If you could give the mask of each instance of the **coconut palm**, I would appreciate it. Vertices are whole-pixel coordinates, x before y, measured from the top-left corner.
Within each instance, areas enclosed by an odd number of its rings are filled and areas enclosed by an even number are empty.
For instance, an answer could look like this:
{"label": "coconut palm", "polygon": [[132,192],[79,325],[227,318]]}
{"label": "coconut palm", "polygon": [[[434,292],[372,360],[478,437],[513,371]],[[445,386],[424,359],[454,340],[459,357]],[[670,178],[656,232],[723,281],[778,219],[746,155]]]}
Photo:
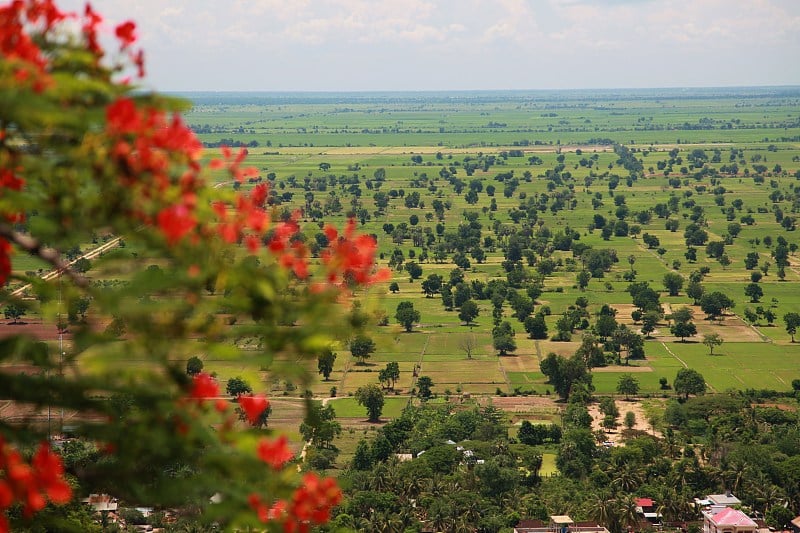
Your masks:
{"label": "coconut palm", "polygon": [[592,495],[588,502],[587,512],[589,517],[600,525],[604,526],[613,532],[617,529],[615,526],[618,522],[617,517],[615,503],[608,492],[599,492]]}
{"label": "coconut palm", "polygon": [[617,499],[617,512],[621,529],[635,529],[638,524],[640,519],[638,514],[636,501],[633,495],[626,495]]}

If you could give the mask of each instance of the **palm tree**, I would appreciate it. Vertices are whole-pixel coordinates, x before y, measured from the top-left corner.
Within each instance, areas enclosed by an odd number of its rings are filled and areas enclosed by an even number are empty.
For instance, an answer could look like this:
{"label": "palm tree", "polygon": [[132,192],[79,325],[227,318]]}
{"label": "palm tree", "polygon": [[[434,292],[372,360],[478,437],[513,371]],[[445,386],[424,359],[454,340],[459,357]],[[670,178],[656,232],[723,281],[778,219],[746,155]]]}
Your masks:
{"label": "palm tree", "polygon": [[370,489],[378,491],[382,491],[388,488],[390,475],[389,470],[385,463],[382,463],[374,468],[370,482]]}
{"label": "palm tree", "polygon": [[626,493],[634,491],[635,489],[639,487],[642,481],[642,474],[633,465],[626,464],[617,471],[616,476],[612,479],[611,484]]}
{"label": "palm tree", "polygon": [[611,530],[617,522],[616,517],[616,510],[614,506],[614,501],[608,492],[598,492],[589,499],[587,512],[590,518],[595,521],[600,525],[604,526]]}
{"label": "palm tree", "polygon": [[627,495],[617,499],[617,506],[620,525],[622,529],[634,529],[638,524],[640,519],[637,510],[637,506],[635,498],[631,495]]}
{"label": "palm tree", "polygon": [[431,528],[435,531],[446,531],[450,524],[451,518],[448,511],[448,507],[444,505],[440,501],[436,501],[429,511],[428,516]]}

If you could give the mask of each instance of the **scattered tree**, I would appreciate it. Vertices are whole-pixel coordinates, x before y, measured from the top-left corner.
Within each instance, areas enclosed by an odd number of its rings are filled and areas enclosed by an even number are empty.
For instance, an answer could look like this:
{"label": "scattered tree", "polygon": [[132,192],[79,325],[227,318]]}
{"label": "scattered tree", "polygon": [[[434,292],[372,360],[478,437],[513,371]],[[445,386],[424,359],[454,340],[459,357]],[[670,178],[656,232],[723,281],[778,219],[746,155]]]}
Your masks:
{"label": "scattered tree", "polygon": [[431,389],[434,385],[432,379],[428,376],[420,376],[418,379],[416,384],[417,388],[417,396],[423,400],[427,400],[431,397],[432,393]]}
{"label": "scattered tree", "polygon": [[703,336],[702,343],[710,348],[710,355],[713,355],[714,346],[718,346],[722,345],[723,341],[722,337],[716,333],[708,334]]}
{"label": "scattered tree", "polygon": [[702,375],[694,369],[684,368],[679,370],[673,382],[673,387],[676,393],[685,395],[686,400],[690,394],[699,395],[705,393],[706,389],[706,384]]}
{"label": "scattered tree", "polygon": [[226,392],[232,397],[237,397],[244,394],[252,393],[252,389],[250,385],[242,378],[237,376],[228,380],[226,386]]}
{"label": "scattered tree", "polygon": [[419,311],[414,309],[413,303],[409,301],[404,301],[397,304],[395,319],[402,325],[406,332],[411,332],[414,324],[419,322],[421,315]]}
{"label": "scattered tree", "polygon": [[364,364],[366,361],[376,349],[376,345],[372,339],[364,335],[358,335],[350,341],[350,348],[351,354],[359,360],[359,364]]}
{"label": "scattered tree", "polygon": [[191,376],[199,374],[203,369],[204,365],[202,360],[198,356],[193,356],[187,361],[186,368],[186,373]]}
{"label": "scattered tree", "polygon": [[794,312],[789,312],[784,315],[784,321],[786,325],[786,331],[790,334],[792,343],[795,343],[794,337],[800,324],[800,313]]}
{"label": "scattered tree", "polygon": [[383,392],[379,386],[373,383],[358,388],[355,393],[355,397],[358,403],[367,409],[368,418],[369,422],[379,422],[385,400]]}
{"label": "scattered tree", "polygon": [[467,325],[472,324],[475,318],[479,317],[479,309],[477,303],[470,299],[462,303],[461,307],[459,311],[458,316],[461,321]]}
{"label": "scattered tree", "polygon": [[337,354],[329,349],[325,349],[318,356],[318,373],[322,374],[325,381],[328,381],[333,369]]}
{"label": "scattered tree", "polygon": [[635,377],[628,373],[621,375],[616,388],[616,389],[619,394],[624,394],[627,401],[632,396],[638,395],[639,390],[639,382]]}

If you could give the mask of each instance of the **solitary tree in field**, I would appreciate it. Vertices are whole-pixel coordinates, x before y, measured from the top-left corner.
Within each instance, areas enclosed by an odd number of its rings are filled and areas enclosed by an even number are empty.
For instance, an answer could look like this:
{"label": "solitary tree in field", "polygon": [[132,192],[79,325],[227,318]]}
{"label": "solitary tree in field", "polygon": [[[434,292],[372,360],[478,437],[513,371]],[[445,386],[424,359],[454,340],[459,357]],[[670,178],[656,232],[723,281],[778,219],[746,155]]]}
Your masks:
{"label": "solitary tree in field", "polygon": [[758,303],[763,296],[763,290],[760,284],[756,283],[750,283],[744,287],[744,294],[750,298],[750,303]]}
{"label": "solitary tree in field", "polygon": [[367,409],[368,419],[371,422],[379,422],[384,404],[384,394],[380,387],[373,383],[358,388],[355,393],[355,397],[358,403]]}
{"label": "solitary tree in field", "polygon": [[479,310],[478,306],[474,301],[470,299],[461,304],[461,308],[458,315],[460,320],[467,325],[472,324],[475,318],[479,317]]}
{"label": "solitary tree in field", "polygon": [[395,361],[387,363],[386,367],[379,372],[379,381],[382,383],[386,382],[386,388],[393,390],[396,383],[400,376],[399,364]]}
{"label": "solitary tree in field", "polygon": [[591,278],[590,272],[586,270],[582,270],[577,274],[576,279],[579,287],[582,291],[585,290],[588,285]]}
{"label": "solitary tree in field", "polygon": [[709,319],[713,320],[724,315],[724,312],[728,309],[734,307],[735,302],[724,293],[717,291],[702,295],[699,304],[703,311],[707,314]]}
{"label": "solitary tree in field", "polygon": [[323,375],[325,381],[329,381],[328,380],[332,372],[337,355],[337,354],[328,348],[318,355],[318,372]]}
{"label": "solitary tree in field", "polygon": [[515,333],[509,322],[505,321],[493,329],[493,346],[499,353],[499,355],[503,356],[510,352],[516,351],[517,346],[514,337]]}
{"label": "solitary tree in field", "polygon": [[477,347],[477,340],[475,336],[471,333],[463,335],[459,338],[458,345],[459,349],[465,352],[468,359],[472,359],[472,354]]}
{"label": "solitary tree in field", "polygon": [[413,303],[409,301],[403,301],[398,304],[395,317],[399,324],[403,326],[406,332],[411,332],[413,325],[419,321],[421,317],[420,312],[414,309]]}
{"label": "solitary tree in field", "polygon": [[420,399],[426,400],[430,398],[432,394],[431,390],[434,385],[432,379],[428,376],[420,376],[417,382],[417,394]]}
{"label": "solitary tree in field", "polygon": [[196,356],[192,356],[187,362],[186,369],[186,373],[191,376],[199,374],[203,369],[204,364],[202,360]]}
{"label": "solitary tree in field", "polygon": [[679,370],[673,383],[673,389],[679,394],[683,394],[687,400],[689,395],[693,394],[697,395],[705,393],[706,389],[706,385],[703,377],[700,373],[693,369],[688,368],[684,368]]}
{"label": "solitary tree in field", "polygon": [[786,330],[791,336],[791,342],[795,343],[794,336],[797,332],[797,328],[800,327],[800,313],[793,312],[789,312],[784,315],[784,321],[786,325]]}
{"label": "solitary tree in field", "polygon": [[242,378],[237,376],[228,380],[226,386],[226,391],[230,396],[235,397],[252,392],[252,387]]}
{"label": "solitary tree in field", "polygon": [[617,392],[625,395],[625,399],[628,400],[631,396],[635,396],[639,391],[639,381],[628,372],[620,377],[617,386]]}
{"label": "solitary tree in field", "polygon": [[363,364],[369,358],[376,348],[374,341],[370,338],[364,335],[358,335],[350,341],[350,350],[352,355],[358,359],[360,364]]}
{"label": "solitary tree in field", "polygon": [[26,315],[26,309],[19,305],[14,304],[6,305],[3,312],[6,319],[11,319],[13,324],[17,324],[19,318]]}
{"label": "solitary tree in field", "polygon": [[710,348],[710,355],[713,355],[714,346],[718,346],[722,345],[723,341],[722,337],[719,334],[713,333],[711,334],[707,334],[703,336],[702,343]]}

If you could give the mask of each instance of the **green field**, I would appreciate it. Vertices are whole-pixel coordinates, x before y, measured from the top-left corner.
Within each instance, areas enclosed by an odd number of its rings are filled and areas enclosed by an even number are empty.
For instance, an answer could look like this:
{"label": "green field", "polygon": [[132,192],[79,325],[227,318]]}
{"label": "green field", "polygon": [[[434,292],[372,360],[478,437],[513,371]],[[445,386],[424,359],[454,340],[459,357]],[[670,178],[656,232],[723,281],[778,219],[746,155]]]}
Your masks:
{"label": "green field", "polygon": [[[800,266],[795,218],[800,207],[800,91],[794,88],[508,93],[325,95],[192,95],[195,106],[185,117],[213,156],[219,143],[247,145],[249,162],[270,185],[270,202],[277,214],[301,208],[306,240],[312,247],[324,222],[340,227],[352,215],[378,240],[380,266],[393,268],[394,293],[387,283],[370,292],[362,304],[373,320],[367,332],[377,346],[367,365],[359,365],[342,344],[329,381],[316,381],[310,390],[321,398],[337,387],[336,411],[341,418],[360,418],[364,410],[347,396],[363,385],[378,382],[378,373],[389,361],[399,362],[400,377],[383,413],[396,417],[421,374],[432,378],[436,395],[553,394],[538,364],[550,352],[571,357],[604,303],[617,309],[617,321],[637,330],[642,326],[632,321],[629,271],[658,292],[665,315],[684,305],[692,308],[698,334],[681,342],[671,335],[667,318],[662,318],[644,344],[645,359],[629,361],[633,369],[615,366],[594,370],[593,383],[599,393],[614,393],[619,376],[632,369],[644,394],[663,395],[658,379],[672,380],[684,365],[701,371],[711,392],[745,388],[790,390],[792,380],[800,378],[800,349],[784,328],[783,315],[800,311]],[[492,301],[479,295],[474,285],[506,280],[510,260],[521,274],[514,290],[523,294],[532,284],[540,287],[533,313],[547,309],[548,339],[531,340],[506,299],[499,318],[512,326],[517,350],[500,357],[493,346]],[[460,261],[464,280],[480,314],[469,327],[460,321],[457,309],[445,310],[440,292],[427,298],[420,285],[431,274],[440,274],[446,283]],[[259,387],[273,394],[297,396],[302,392],[285,383],[273,383],[259,363],[231,363],[212,354],[199,354],[222,379],[240,375],[265,382]],[[735,302],[722,319],[712,322],[685,292],[691,275],[702,268],[705,292],[721,291]],[[576,277],[583,267],[576,245],[614,251],[617,261],[579,290]],[[558,319],[584,296],[588,328],[575,327],[571,342],[552,341]],[[394,317],[399,302],[411,302],[421,315],[411,334],[404,332]],[[695,221],[708,236],[690,261],[684,231]],[[760,302],[751,302],[743,291],[753,272],[762,273]],[[679,274],[685,282],[677,296],[668,296],[662,280],[669,271]],[[725,340],[712,357],[701,339],[715,333]],[[725,260],[706,252],[707,243],[723,241]],[[422,267],[422,277],[412,280],[403,266],[413,261]],[[40,268],[36,261],[15,261],[22,272]],[[780,246],[790,250],[780,269],[775,256]],[[748,271],[743,261],[754,252],[759,264]],[[217,175],[221,188],[235,186]]]}

